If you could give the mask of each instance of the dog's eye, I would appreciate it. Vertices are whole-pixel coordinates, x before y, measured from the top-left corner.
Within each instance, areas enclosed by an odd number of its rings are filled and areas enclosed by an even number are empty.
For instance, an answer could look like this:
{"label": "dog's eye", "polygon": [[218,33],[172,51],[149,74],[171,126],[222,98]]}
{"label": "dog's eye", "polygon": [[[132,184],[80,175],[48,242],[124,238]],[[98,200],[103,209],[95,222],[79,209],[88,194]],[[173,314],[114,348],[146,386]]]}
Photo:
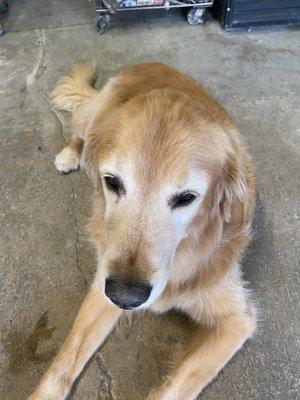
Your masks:
{"label": "dog's eye", "polygon": [[184,192],[177,195],[176,195],[171,199],[170,204],[172,209],[179,207],[181,207],[186,206],[190,204],[195,200],[197,196],[194,194],[190,192]]}
{"label": "dog's eye", "polygon": [[125,190],[123,184],[119,178],[115,176],[111,175],[106,175],[104,178],[105,184],[108,190],[109,190],[117,194],[125,193]]}

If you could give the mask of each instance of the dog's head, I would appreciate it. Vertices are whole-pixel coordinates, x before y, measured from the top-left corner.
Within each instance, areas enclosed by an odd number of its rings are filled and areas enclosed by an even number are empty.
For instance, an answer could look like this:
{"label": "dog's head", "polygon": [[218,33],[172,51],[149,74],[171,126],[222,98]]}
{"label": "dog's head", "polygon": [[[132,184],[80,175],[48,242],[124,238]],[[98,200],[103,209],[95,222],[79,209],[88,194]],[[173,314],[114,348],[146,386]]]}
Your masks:
{"label": "dog's head", "polygon": [[[172,260],[180,243],[193,235],[200,235],[210,218],[217,216],[228,224],[233,217],[232,208],[235,203],[243,204],[246,198],[247,184],[237,150],[238,144],[234,144],[223,128],[212,119],[207,111],[202,109],[186,95],[171,90],[155,90],[144,95],[136,97],[120,107],[102,121],[95,120],[84,149],[84,159],[95,185],[94,211],[91,220],[91,234],[99,255],[98,279],[107,297],[121,308],[128,309],[147,306],[160,296],[167,284],[172,270]],[[243,209],[233,218],[242,218]]]}

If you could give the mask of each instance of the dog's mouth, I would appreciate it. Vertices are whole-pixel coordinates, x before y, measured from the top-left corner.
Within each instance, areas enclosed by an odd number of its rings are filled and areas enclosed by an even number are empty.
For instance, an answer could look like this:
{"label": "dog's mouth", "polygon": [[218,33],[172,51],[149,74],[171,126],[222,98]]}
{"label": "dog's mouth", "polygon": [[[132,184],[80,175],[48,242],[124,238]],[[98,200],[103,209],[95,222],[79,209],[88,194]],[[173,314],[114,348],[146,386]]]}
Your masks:
{"label": "dog's mouth", "polygon": [[137,308],[138,306],[139,305],[135,306],[128,306],[121,304],[119,304],[115,302],[113,302],[117,307],[123,310],[133,310]]}

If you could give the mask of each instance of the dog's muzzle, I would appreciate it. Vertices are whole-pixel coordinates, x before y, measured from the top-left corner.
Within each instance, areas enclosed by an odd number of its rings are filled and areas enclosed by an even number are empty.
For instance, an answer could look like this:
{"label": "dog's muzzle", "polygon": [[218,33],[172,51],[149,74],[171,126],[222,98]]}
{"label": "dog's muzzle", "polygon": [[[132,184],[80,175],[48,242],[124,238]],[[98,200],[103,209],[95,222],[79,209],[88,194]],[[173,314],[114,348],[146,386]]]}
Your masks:
{"label": "dog's muzzle", "polygon": [[108,277],[105,282],[105,293],[108,298],[115,304],[120,308],[129,310],[135,308],[139,306],[147,301],[150,295],[153,287],[149,284],[127,279],[119,278],[121,277]]}

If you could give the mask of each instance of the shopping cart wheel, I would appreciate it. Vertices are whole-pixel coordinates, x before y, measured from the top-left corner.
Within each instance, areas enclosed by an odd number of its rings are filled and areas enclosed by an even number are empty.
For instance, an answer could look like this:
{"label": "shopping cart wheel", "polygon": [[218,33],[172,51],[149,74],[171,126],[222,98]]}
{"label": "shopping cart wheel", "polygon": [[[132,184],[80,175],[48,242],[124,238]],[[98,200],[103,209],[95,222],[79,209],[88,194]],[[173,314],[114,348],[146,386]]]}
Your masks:
{"label": "shopping cart wheel", "polygon": [[201,24],[205,22],[205,9],[201,8],[192,8],[188,11],[187,15],[187,19],[190,25],[194,25]]}
{"label": "shopping cart wheel", "polygon": [[110,21],[111,19],[109,14],[102,14],[96,17],[96,24],[98,32],[101,34],[108,30],[110,27],[111,23]]}

